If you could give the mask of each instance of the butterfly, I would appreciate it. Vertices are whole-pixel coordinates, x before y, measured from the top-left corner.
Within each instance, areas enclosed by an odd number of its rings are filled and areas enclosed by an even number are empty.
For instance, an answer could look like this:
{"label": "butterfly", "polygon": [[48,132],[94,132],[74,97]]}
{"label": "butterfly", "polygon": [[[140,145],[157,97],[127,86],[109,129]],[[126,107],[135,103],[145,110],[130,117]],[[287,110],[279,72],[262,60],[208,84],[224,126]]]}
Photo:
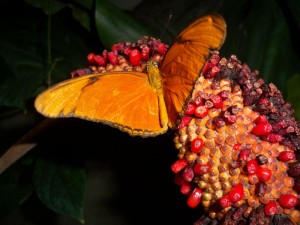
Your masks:
{"label": "butterfly", "polygon": [[168,50],[162,62],[159,66],[150,60],[147,64],[147,72],[141,72],[134,71],[128,72],[110,72],[102,74],[95,74],[87,75],[66,80],[50,87],[38,95],[34,104],[37,111],[46,117],[57,118],[75,117],[105,124],[119,129],[133,136],[151,137],[165,133],[169,129],[174,129],[178,125],[178,121],[181,117],[184,111],[196,81],[198,79],[208,57],[213,50],[219,50],[225,41],[226,33],[226,23],[222,16],[217,14],[212,14],[198,18],[184,29],[177,37]]}

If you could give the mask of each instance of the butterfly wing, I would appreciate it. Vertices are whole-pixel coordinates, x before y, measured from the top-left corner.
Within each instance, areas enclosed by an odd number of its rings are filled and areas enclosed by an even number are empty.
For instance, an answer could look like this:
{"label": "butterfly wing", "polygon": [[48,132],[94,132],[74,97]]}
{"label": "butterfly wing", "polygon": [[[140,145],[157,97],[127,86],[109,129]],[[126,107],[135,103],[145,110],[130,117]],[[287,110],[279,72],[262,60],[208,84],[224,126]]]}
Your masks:
{"label": "butterfly wing", "polygon": [[144,137],[153,136],[164,133],[168,128],[166,123],[163,127],[160,122],[160,113],[167,113],[160,111],[160,104],[165,104],[159,101],[164,97],[158,95],[149,84],[147,73],[135,72],[114,72],[106,75],[98,74],[84,76],[67,80],[53,86],[41,93],[35,100],[35,109],[45,116],[54,118],[59,117],[76,117],[96,122],[100,122],[117,128],[128,133],[133,136],[139,135]]}
{"label": "butterfly wing", "polygon": [[181,32],[166,54],[162,63],[161,71],[164,89],[164,96],[167,108],[169,119],[169,127],[175,127],[177,119],[178,121],[192,92],[195,82],[198,78],[206,61],[212,50],[218,50],[224,42],[226,35],[226,24],[223,18],[220,15],[214,14],[199,18]]}

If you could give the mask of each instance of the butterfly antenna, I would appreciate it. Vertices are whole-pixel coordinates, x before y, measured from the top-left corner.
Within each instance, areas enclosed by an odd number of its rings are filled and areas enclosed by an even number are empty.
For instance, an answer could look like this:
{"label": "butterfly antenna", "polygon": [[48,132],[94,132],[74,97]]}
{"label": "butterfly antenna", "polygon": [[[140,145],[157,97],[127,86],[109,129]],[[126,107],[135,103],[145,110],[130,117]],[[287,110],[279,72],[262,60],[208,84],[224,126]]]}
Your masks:
{"label": "butterfly antenna", "polygon": [[166,28],[167,28],[172,16],[171,12],[169,15],[169,17],[163,29],[161,34],[160,38],[161,40],[165,32]]}

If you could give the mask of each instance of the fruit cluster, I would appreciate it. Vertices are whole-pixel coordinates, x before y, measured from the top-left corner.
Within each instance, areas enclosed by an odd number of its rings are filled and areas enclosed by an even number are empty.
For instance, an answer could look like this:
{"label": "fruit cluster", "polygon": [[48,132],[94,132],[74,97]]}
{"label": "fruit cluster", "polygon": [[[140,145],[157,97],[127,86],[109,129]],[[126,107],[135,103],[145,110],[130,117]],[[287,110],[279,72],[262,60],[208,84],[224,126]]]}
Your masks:
{"label": "fruit cluster", "polygon": [[175,175],[175,181],[180,187],[181,193],[187,195],[187,203],[192,209],[201,204],[206,213],[195,224],[296,224],[300,224],[300,206],[299,202],[300,178],[300,163],[296,157],[296,151],[300,149],[299,124],[293,116],[294,112],[290,104],[285,102],[282,95],[274,84],[264,84],[263,80],[257,78],[258,71],[252,72],[246,64],[242,64],[233,54],[229,59],[221,58],[216,51],[208,61],[195,85],[191,99],[188,103],[174,140],[179,159],[170,166]]}
{"label": "fruit cluster", "polygon": [[88,54],[87,58],[89,66],[85,68],[76,70],[71,73],[71,77],[75,77],[95,73],[102,73],[116,71],[136,71],[145,72],[146,68],[146,64],[148,60],[154,61],[160,64],[169,46],[163,43],[158,39],[151,37],[145,36],[140,39],[134,43],[128,42],[123,42],[112,45],[111,51],[103,50],[102,54],[98,54],[92,53]]}

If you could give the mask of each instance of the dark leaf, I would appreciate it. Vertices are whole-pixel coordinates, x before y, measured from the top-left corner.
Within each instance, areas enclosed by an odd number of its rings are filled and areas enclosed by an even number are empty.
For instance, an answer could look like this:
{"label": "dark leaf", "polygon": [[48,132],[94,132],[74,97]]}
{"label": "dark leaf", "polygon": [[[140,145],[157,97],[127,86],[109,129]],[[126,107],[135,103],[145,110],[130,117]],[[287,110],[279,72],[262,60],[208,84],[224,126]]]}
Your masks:
{"label": "dark leaf", "polygon": [[46,0],[42,1],[38,0],[25,0],[27,3],[35,7],[40,8],[42,9],[45,14],[50,15],[48,14],[53,14],[59,11],[67,5],[58,1],[52,0]]}
{"label": "dark leaf", "polygon": [[85,170],[81,167],[64,164],[60,164],[49,160],[38,159],[35,166],[33,174],[33,183],[38,196],[43,203],[50,209],[54,211],[71,217],[83,222],[83,201],[85,182]]}
{"label": "dark leaf", "polygon": [[20,182],[15,174],[15,172],[14,168],[11,168],[0,175],[0,200],[1,198],[0,205],[0,221],[5,217],[11,213],[17,208],[30,196],[32,192],[32,187],[31,189],[26,180],[26,182]]}
{"label": "dark leaf", "polygon": [[97,31],[100,38],[104,46],[108,49],[114,44],[125,41],[130,41],[134,42],[140,38],[144,35],[148,35],[149,33],[144,26],[143,26],[136,20],[135,20],[123,11],[122,11],[107,1],[105,0],[96,0],[96,8],[95,15]]}

